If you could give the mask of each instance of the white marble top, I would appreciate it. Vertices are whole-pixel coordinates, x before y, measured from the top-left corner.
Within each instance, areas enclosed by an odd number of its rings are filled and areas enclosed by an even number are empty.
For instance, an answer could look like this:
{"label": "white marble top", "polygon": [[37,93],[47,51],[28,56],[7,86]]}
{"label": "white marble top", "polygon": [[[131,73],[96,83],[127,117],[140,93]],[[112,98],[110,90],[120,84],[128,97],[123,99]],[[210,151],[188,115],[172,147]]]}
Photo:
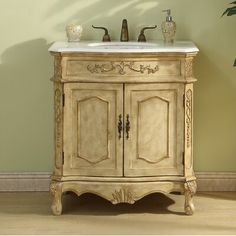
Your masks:
{"label": "white marble top", "polygon": [[172,44],[166,44],[161,41],[137,42],[133,41],[127,42],[120,42],[116,41],[110,42],[86,41],[83,41],[74,43],[70,42],[55,42],[49,49],[49,51],[54,52],[93,52],[116,53],[124,53],[131,52],[129,53],[152,52],[181,52],[185,53],[192,52],[198,52],[199,50],[193,42],[189,41],[176,41]]}

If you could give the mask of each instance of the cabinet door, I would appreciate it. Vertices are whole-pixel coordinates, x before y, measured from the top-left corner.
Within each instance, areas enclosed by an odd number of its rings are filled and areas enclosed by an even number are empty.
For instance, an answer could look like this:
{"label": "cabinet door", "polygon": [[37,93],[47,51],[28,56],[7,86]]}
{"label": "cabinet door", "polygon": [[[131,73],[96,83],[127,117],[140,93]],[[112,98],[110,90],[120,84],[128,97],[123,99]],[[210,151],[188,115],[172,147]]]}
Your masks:
{"label": "cabinet door", "polygon": [[[148,176],[171,175],[183,175],[183,137],[184,133],[183,128],[183,99],[184,87],[180,84],[148,84],[144,85],[140,84],[127,84],[125,87],[125,116],[129,115],[128,120],[130,123],[130,131],[124,142],[124,176]],[[126,121],[127,124],[127,117],[125,117]]]}
{"label": "cabinet door", "polygon": [[121,176],[123,173],[123,139],[119,136],[117,127],[119,114],[123,114],[123,84],[70,83],[64,85],[65,98],[64,115],[64,158],[63,175],[70,175],[95,176]]}

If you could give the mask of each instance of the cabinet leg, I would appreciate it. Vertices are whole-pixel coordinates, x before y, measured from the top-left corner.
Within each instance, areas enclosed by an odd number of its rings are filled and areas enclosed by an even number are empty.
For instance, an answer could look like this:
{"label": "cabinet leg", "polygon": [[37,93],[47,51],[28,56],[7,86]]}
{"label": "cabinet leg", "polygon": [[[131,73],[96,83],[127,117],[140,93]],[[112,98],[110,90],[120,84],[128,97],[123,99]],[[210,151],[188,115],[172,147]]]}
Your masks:
{"label": "cabinet leg", "polygon": [[52,203],[51,208],[54,215],[61,215],[62,211],[62,184],[59,182],[51,182],[50,187],[50,192],[52,196]]}
{"label": "cabinet leg", "polygon": [[185,212],[187,215],[191,215],[193,214],[195,209],[193,201],[193,197],[196,192],[197,186],[196,181],[194,180],[190,181],[188,181],[184,184],[185,192]]}

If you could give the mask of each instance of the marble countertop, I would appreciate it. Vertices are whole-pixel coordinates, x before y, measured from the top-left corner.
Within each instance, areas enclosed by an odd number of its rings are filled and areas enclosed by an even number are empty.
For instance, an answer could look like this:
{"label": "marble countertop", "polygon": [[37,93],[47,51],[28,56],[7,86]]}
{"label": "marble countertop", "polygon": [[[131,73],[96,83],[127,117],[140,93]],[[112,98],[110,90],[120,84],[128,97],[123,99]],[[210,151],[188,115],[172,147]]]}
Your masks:
{"label": "marble countertop", "polygon": [[57,42],[53,43],[49,50],[51,52],[92,52],[115,53],[128,53],[161,52],[179,52],[181,53],[198,52],[199,50],[193,42],[189,41],[176,41],[172,44],[166,44],[162,41],[134,42],[136,41],[124,42],[113,41],[111,42],[85,41],[82,41],[80,42]]}

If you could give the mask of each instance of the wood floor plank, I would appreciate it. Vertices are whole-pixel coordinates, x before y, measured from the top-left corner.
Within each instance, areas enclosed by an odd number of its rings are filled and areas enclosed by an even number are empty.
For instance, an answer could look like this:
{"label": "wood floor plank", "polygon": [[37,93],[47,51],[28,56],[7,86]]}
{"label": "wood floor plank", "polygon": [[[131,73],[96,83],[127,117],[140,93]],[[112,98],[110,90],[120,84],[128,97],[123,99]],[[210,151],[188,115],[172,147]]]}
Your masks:
{"label": "wood floor plank", "polygon": [[236,192],[206,192],[198,193],[195,197],[196,213],[192,216],[185,216],[183,207],[185,198],[181,195],[171,195],[153,194],[142,199],[133,205],[124,204],[114,205],[107,201],[101,198],[91,194],[82,195],[79,199],[74,193],[63,195],[63,215],[59,216],[52,216],[50,208],[50,195],[46,192],[18,192],[16,193],[0,193],[0,234],[236,234]]}

